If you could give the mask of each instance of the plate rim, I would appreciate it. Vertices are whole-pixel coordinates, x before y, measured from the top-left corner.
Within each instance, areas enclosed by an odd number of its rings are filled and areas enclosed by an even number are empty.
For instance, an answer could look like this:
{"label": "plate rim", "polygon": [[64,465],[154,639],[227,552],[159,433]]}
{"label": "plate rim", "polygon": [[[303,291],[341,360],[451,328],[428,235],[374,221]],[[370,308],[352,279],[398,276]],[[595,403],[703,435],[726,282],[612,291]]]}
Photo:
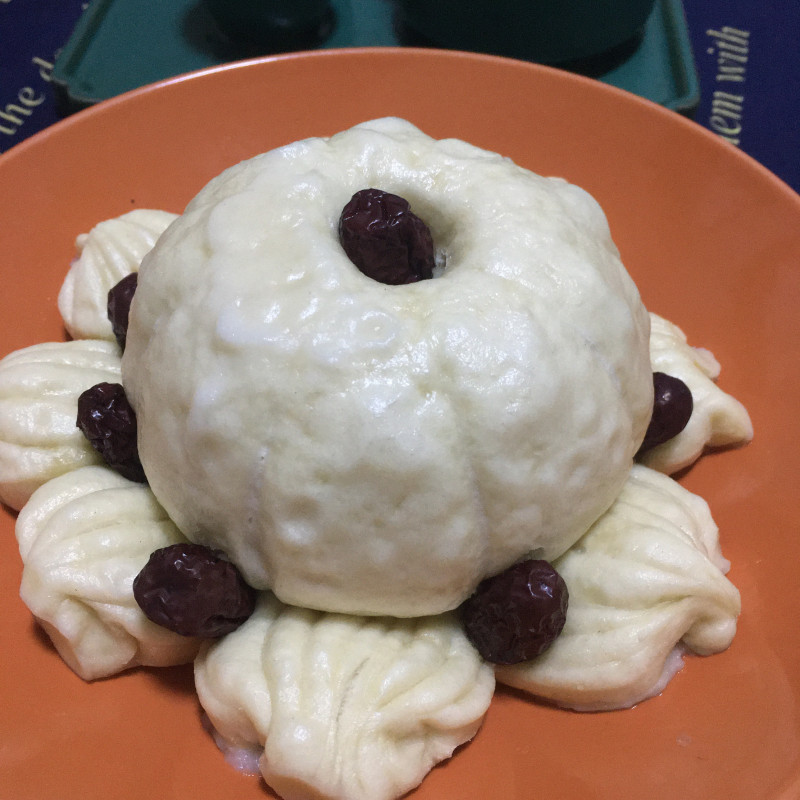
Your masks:
{"label": "plate rim", "polygon": [[110,108],[135,101],[142,96],[161,91],[185,82],[202,80],[207,76],[228,72],[258,68],[273,63],[337,60],[356,57],[377,57],[404,60],[446,59],[499,65],[552,77],[558,76],[558,80],[572,82],[600,96],[605,96],[637,105],[659,115],[670,124],[678,126],[710,142],[749,169],[753,170],[800,207],[800,195],[778,176],[750,155],[688,117],[624,89],[575,73],[551,66],[503,56],[431,47],[406,47],[370,46],[308,50],[253,57],[224,63],[197,70],[186,72],[135,88],[76,112],[37,132],[0,155],[0,172],[5,162],[22,157],[29,150],[50,138],[79,125]]}

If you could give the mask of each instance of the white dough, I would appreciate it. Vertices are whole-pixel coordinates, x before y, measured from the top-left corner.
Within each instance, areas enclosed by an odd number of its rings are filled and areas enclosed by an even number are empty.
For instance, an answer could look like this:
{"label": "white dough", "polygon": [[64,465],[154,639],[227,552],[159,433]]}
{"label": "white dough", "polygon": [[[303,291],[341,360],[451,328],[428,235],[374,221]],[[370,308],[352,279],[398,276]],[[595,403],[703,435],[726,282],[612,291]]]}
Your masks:
{"label": "white dough", "polygon": [[263,593],[253,616],[241,627],[218,642],[205,645],[195,663],[195,677],[199,698],[226,753],[250,753],[256,746],[264,751],[259,763],[265,780],[284,800],[390,800],[416,787],[435,764],[451,755],[456,747],[475,736],[495,690],[493,672],[467,641],[457,620],[449,615],[411,620],[360,618],[284,606],[270,593]]}
{"label": "white dough", "polygon": [[[648,349],[649,317],[611,239],[605,216],[590,195],[562,180],[541,178],[499,156],[456,140],[434,141],[403,120],[387,119],[367,123],[330,138],[301,141],[232,167],[205,188],[142,262],[123,364],[123,383],[139,418],[140,456],[154,493],[188,539],[223,549],[256,588],[271,588],[284,602],[331,611],[416,617],[457,607],[481,580],[534,551],[551,560],[562,554],[610,505],[623,485],[652,410],[652,387]],[[402,195],[432,230],[443,275],[408,286],[385,286],[358,272],[338,243],[336,229],[341,210],[354,192],[371,186]]]}
{"label": "white dough", "polygon": [[102,463],[101,457],[93,448],[77,426],[77,400],[82,392],[100,382],[120,383],[120,352],[116,343],[96,340],[80,340],[39,344],[13,352],[0,361],[0,500],[18,511],[29,498],[33,491],[50,479],[82,466]]}
{"label": "white dough", "polygon": [[693,411],[688,424],[678,435],[641,455],[641,463],[668,474],[675,473],[696,461],[707,447],[718,447],[745,444],[753,438],[753,427],[747,411],[742,403],[718,387],[716,380],[720,373],[720,365],[708,350],[690,346],[684,333],[679,327],[651,312],[651,332],[650,345],[652,369],[681,379],[693,394]]}
{"label": "white dough", "polygon": [[170,544],[185,541],[145,485],[131,482],[104,466],[87,466],[55,478],[36,490],[17,518],[16,533],[24,566],[20,596],[43,627],[68,665],[85,680],[106,677],[137,665],[166,666],[192,661],[200,644],[197,639],[180,636],[147,620],[133,597],[132,582],[153,551]]}
{"label": "white dough", "polygon": [[138,270],[142,258],[151,248],[164,229],[176,218],[175,214],[160,210],[136,209],[118,217],[101,222],[87,234],[81,234],[76,241],[79,254],[72,264],[59,293],[58,305],[66,330],[75,338],[94,338],[115,341],[107,313],[108,292],[123,278],[130,273]]}
{"label": "white dough", "polygon": [[732,641],[740,608],[739,591],[724,577],[729,565],[720,553],[717,528],[704,501],[661,473],[636,464],[618,499],[574,547],[554,563],[569,588],[569,605],[565,627],[551,647],[535,660],[496,669],[498,680],[564,706],[582,710],[604,710],[631,706],[661,691],[681,665],[680,643],[696,654],[707,655],[725,650]]}

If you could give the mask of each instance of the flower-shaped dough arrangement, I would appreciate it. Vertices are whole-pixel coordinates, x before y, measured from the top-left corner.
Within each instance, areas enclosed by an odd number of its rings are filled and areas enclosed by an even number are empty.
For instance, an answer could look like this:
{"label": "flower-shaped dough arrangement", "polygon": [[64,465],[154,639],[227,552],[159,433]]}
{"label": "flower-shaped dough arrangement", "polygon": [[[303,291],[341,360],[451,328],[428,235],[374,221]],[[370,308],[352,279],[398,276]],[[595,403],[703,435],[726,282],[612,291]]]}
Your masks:
{"label": "flower-shaped dough arrangement", "polygon": [[[255,770],[285,799],[388,800],[406,793],[478,731],[498,680],[570,709],[622,709],[661,691],[690,651],[704,656],[724,650],[734,637],[739,602],[708,506],[669,477],[713,446],[744,443],[753,436],[746,410],[716,385],[719,367],[709,352],[692,347],[676,326],[645,311],[612,243],[604,215],[590,196],[560,180],[540,178],[495,155],[454,140],[436,142],[401,120],[378,120],[332,137],[299,142],[230,169],[206,188],[179,219],[167,212],[136,210],[82,235],[58,303],[72,341],[35,345],[0,360],[0,498],[19,513],[17,535],[23,564],[22,597],[74,672],[91,681],[137,665],[160,666],[194,661],[197,693],[228,761]],[[206,641],[169,630],[144,615],[135,595],[152,553],[182,546],[211,546],[233,562],[253,587],[255,610],[237,629]],[[568,610],[538,655],[492,664],[481,655],[462,611],[497,576],[545,559],[568,590]],[[89,388],[122,383],[138,419],[140,456],[148,482],[132,481],[111,469],[75,425],[79,397]],[[655,426],[661,401],[656,375],[675,380],[690,399],[682,428],[636,452]],[[140,268],[123,357],[106,311],[108,292]],[[390,259],[376,264],[375,224],[388,235]]]}

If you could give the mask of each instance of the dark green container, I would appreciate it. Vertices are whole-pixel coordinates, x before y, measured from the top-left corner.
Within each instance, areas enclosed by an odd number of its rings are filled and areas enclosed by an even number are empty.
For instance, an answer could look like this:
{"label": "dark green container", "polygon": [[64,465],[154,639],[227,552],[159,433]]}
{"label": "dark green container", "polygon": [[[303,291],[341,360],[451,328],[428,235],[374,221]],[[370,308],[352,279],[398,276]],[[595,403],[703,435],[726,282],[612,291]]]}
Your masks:
{"label": "dark green container", "polygon": [[401,14],[406,25],[435,44],[450,48],[487,52],[549,64],[560,64],[594,57],[610,51],[640,36],[654,5],[654,0],[401,0]]}
{"label": "dark green container", "polygon": [[222,30],[234,40],[253,43],[274,52],[314,48],[320,45],[331,32],[334,25],[334,12],[329,0],[205,0],[209,10]]}

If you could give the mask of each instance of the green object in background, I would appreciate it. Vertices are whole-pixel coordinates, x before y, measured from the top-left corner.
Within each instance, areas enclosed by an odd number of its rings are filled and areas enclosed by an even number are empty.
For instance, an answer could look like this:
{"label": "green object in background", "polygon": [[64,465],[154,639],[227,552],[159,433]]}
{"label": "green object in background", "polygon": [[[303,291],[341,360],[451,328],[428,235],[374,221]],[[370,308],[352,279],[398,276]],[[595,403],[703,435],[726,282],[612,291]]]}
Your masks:
{"label": "green object in background", "polygon": [[247,42],[270,50],[289,48],[299,50],[317,47],[329,36],[335,24],[335,13],[329,0],[206,0],[206,4],[215,22],[223,33],[234,40]]}
{"label": "green object in background", "polygon": [[[224,33],[211,11],[214,0],[94,0],[81,18],[54,66],[52,81],[62,113],[68,113],[138,87],[180,74],[236,60],[294,49],[297,40],[287,39],[282,47],[276,42],[270,46],[234,39]],[[610,54],[610,58],[571,63],[569,67],[683,113],[691,114],[699,101],[698,81],[680,0],[656,0],[641,36],[628,51]],[[392,0],[328,0],[335,17],[331,28],[322,28],[319,48],[421,45],[436,44],[430,40],[424,41],[400,24],[398,8]]]}
{"label": "green object in background", "polygon": [[588,59],[611,51],[640,36],[654,6],[653,0],[527,0],[399,0],[401,16],[410,26],[441,46],[473,51],[484,50],[501,55],[548,64],[559,64]]}

